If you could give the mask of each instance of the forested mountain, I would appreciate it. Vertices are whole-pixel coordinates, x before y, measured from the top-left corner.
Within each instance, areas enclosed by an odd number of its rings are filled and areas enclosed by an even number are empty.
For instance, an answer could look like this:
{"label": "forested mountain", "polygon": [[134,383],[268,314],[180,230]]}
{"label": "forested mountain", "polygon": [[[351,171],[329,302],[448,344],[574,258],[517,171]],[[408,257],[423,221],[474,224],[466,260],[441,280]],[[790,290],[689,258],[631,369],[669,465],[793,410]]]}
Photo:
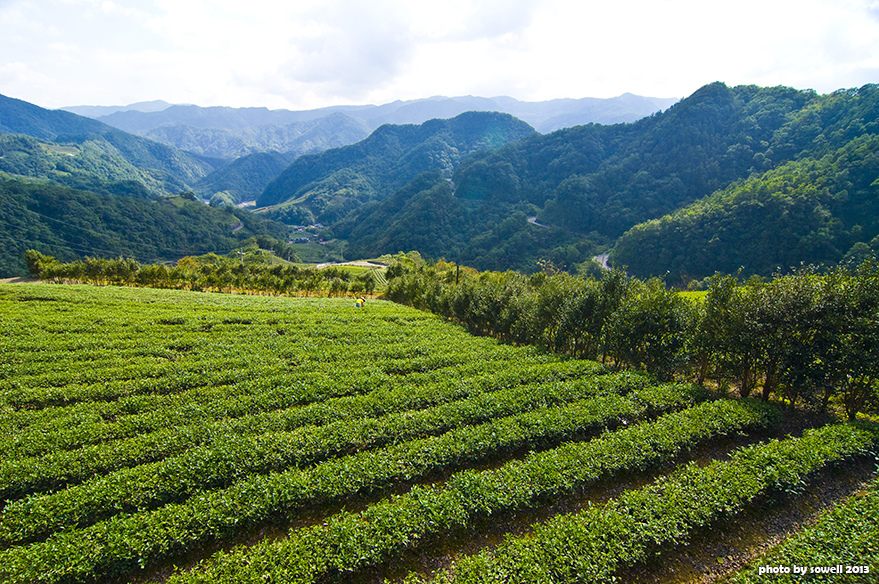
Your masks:
{"label": "forested mountain", "polygon": [[[84,256],[128,256],[144,261],[176,259],[185,255],[227,251],[252,235],[286,236],[289,228],[236,209],[225,210],[210,208],[191,196],[168,196],[187,191],[219,163],[131,134],[70,112],[47,110],[22,101],[0,96],[0,277],[26,274],[23,252],[28,249],[71,260]],[[239,183],[244,175],[248,183],[262,185],[289,163],[290,158],[267,155],[268,161],[243,163],[227,172],[237,171]],[[259,179],[260,169],[271,174]]]}
{"label": "forested mountain", "polygon": [[791,154],[775,153],[770,142],[790,116],[818,97],[813,93],[784,88],[728,87],[718,82],[704,87],[665,112],[627,125],[577,127],[539,136],[463,164],[455,174],[458,198],[494,201],[526,201],[541,208],[540,220],[580,234],[594,232],[614,239],[632,225],[672,211],[761,168],[770,168],[775,162],[788,160]]}
{"label": "forested mountain", "polygon": [[76,144],[61,145],[20,134],[0,134],[0,173],[49,181],[63,185],[103,194],[121,195],[139,198],[155,198],[158,192],[145,186],[153,182],[150,177],[116,153],[108,152],[92,141]]}
{"label": "forested mountain", "polygon": [[716,272],[735,273],[741,268],[745,273],[766,276],[798,266],[801,262],[835,264],[842,260],[860,261],[868,253],[879,251],[879,134],[859,136],[846,145],[819,158],[808,157],[734,184],[669,215],[635,226],[619,239],[611,255],[612,261],[625,266],[633,274],[647,275],[668,272],[669,282],[684,285],[693,279],[701,279]]}
{"label": "forested mountain", "polygon": [[24,101],[0,95],[0,133],[23,134],[46,140],[53,140],[60,135],[99,134],[109,129],[106,125],[95,120],[60,110],[48,110]]}
{"label": "forested mountain", "polygon": [[312,216],[322,223],[332,223],[340,220],[364,203],[385,198],[424,171],[439,170],[447,179],[463,158],[477,151],[495,148],[536,133],[529,125],[506,114],[483,112],[469,112],[448,120],[431,120],[421,125],[384,125],[358,144],[300,157],[268,185],[257,201],[259,207],[280,206],[271,216],[293,218]]}
{"label": "forested mountain", "polygon": [[242,240],[255,235],[266,235],[283,238],[288,231],[284,226],[268,222],[246,211],[213,208],[187,197],[168,197],[158,201],[103,195],[50,184],[0,178],[0,278],[27,274],[23,253],[30,248],[69,262],[85,256],[116,257],[130,257],[142,262],[168,260],[211,252],[225,253],[241,245]]}
{"label": "forested mountain", "polygon": [[537,225],[529,221],[537,209],[526,203],[506,203],[483,205],[458,198],[453,191],[453,185],[438,171],[424,173],[383,202],[364,205],[331,229],[335,235],[348,240],[350,257],[374,257],[379,250],[418,250],[427,257],[453,259],[467,265],[503,270],[512,269],[535,271],[538,259],[549,259],[558,266],[570,267],[593,254],[594,244],[557,227]]}
{"label": "forested mountain", "polygon": [[[764,237],[762,247],[751,240],[753,257],[763,257],[768,264],[745,266],[747,273],[763,273],[769,264],[840,260],[856,242],[866,244],[878,234],[872,231],[875,211],[868,201],[875,196],[870,164],[873,151],[869,137],[879,133],[879,91],[872,85],[827,95],[787,88],[731,87],[714,82],[664,112],[631,124],[582,126],[529,137],[496,150],[483,152],[461,163],[446,190],[436,181],[414,192],[408,187],[386,204],[367,206],[336,227],[336,235],[347,236],[353,255],[413,249],[423,239],[413,226],[439,223],[448,227],[443,236],[431,239],[430,255],[469,262],[481,269],[535,268],[537,259],[549,259],[566,268],[587,259],[598,245],[609,245],[637,223],[658,218],[744,180],[758,177],[792,162],[812,160],[811,177],[797,189],[828,189],[824,199],[812,199],[813,220],[791,223],[790,212],[769,228],[778,230],[786,221],[799,238],[781,257],[770,249],[776,241]],[[687,233],[688,223],[678,217],[661,231],[653,224],[624,239],[614,257],[643,275],[664,273],[674,267],[658,255],[673,237],[711,240],[711,226],[703,226],[699,235]],[[699,269],[682,267],[677,276],[700,277],[730,266],[719,257],[716,265],[708,258]],[[818,222],[825,212],[813,210],[819,203],[843,224]],[[640,249],[638,243],[648,233],[654,234],[648,249]],[[845,150],[819,164],[818,160],[850,145],[855,154]],[[849,208],[828,202],[853,197]],[[842,179],[862,171],[861,178],[849,185]]]}
{"label": "forested mountain", "polygon": [[262,192],[268,183],[280,174],[294,159],[294,155],[275,152],[263,152],[243,156],[220,168],[197,182],[194,187],[194,192],[202,198],[209,199],[212,205],[230,204],[234,205],[246,201],[254,201]]}
{"label": "forested mountain", "polygon": [[[18,170],[6,171],[27,176],[55,179],[67,173],[75,174],[90,173],[96,180],[114,182],[129,180],[139,182],[154,196],[180,192],[219,166],[218,161],[198,156],[124,132],[95,120],[60,110],[48,110],[20,100],[0,96],[0,134],[15,134],[28,136],[43,141],[43,147],[38,147],[32,142],[6,139],[5,146],[15,143],[9,155],[11,162]],[[61,163],[56,155],[63,155]],[[30,167],[33,171],[21,171]]]}
{"label": "forested mountain", "polygon": [[[763,275],[801,263],[835,263],[876,251],[879,233],[879,89],[875,84],[825,95],[784,87],[729,86],[713,82],[664,111],[631,123],[575,126],[544,134],[506,113],[475,112],[414,124],[381,126],[361,142],[298,157],[280,171],[291,158],[275,153],[246,156],[207,177],[212,162],[65,112],[52,112],[8,98],[0,98],[0,131],[19,134],[0,138],[0,170],[105,194],[144,197],[194,187],[200,196],[228,205],[253,199],[264,184],[257,200],[262,216],[292,224],[324,223],[323,236],[347,241],[347,257],[364,257],[415,249],[432,258],[444,257],[482,269],[537,269],[542,259],[569,270],[610,248],[612,260],[640,276],[668,274],[669,283],[685,284],[719,271]],[[462,98],[460,103],[441,98],[377,107],[373,120],[474,104],[483,98]],[[235,110],[241,125],[278,112]]]}

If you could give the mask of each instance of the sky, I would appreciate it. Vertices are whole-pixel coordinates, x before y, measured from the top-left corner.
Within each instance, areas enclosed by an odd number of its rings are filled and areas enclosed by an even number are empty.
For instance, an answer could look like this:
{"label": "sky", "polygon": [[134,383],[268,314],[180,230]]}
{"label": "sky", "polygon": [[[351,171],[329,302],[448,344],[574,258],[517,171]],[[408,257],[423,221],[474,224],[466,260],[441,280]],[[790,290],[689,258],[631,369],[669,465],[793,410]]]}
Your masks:
{"label": "sky", "polygon": [[297,110],[344,104],[377,104],[442,95],[511,96],[526,102],[558,98],[613,97],[627,92],[650,97],[686,97],[707,83],[782,85],[824,93],[879,82],[879,0],[448,0],[430,3],[407,0],[0,0],[0,94],[51,108],[78,105],[120,105],[159,99],[173,103]]}

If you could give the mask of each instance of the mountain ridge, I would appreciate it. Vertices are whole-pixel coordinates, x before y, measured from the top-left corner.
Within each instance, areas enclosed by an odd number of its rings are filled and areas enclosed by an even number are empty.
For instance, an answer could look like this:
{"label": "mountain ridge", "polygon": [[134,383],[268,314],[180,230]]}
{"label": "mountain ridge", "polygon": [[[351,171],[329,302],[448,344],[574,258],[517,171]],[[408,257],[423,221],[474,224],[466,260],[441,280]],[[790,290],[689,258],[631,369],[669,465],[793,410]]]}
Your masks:
{"label": "mountain ridge", "polygon": [[[281,156],[246,158],[198,186],[203,199],[216,196],[216,205],[232,205],[241,197],[254,197],[256,183],[267,184],[259,197],[258,214],[293,225],[322,223],[321,238],[338,238],[347,255],[369,257],[415,248],[433,259],[445,258],[481,269],[519,269],[530,273],[549,263],[564,270],[590,269],[588,258],[606,251],[642,276],[671,274],[677,284],[710,275],[710,269],[731,269],[699,249],[737,257],[745,275],[763,275],[792,261],[833,263],[879,250],[879,182],[879,86],[870,84],[825,95],[787,87],[729,86],[715,81],[670,107],[631,123],[579,125],[544,134],[507,113],[471,112],[449,119],[435,118],[421,124],[384,124],[361,142],[299,157],[271,180],[286,160]],[[89,143],[98,122],[71,115],[40,117],[46,110],[0,99],[0,129],[8,127],[9,108],[31,132],[46,136],[46,124],[55,123],[55,138]],[[18,142],[12,136],[3,164],[12,164],[21,152],[47,150],[58,169],[70,168],[78,153],[65,144]],[[414,103],[394,102],[377,115],[417,116],[424,108],[465,106],[439,97]],[[134,153],[160,145],[117,130],[114,140]],[[742,246],[728,232],[748,233],[748,256],[732,253]],[[127,194],[119,174],[117,188],[105,188],[109,194]],[[772,237],[762,237],[757,225],[767,225]],[[766,245],[773,245],[785,254],[771,254]]]}
{"label": "mountain ridge", "polygon": [[[596,254],[609,250],[624,232],[643,222],[658,219],[732,185],[801,159],[818,159],[860,138],[879,134],[879,89],[873,85],[826,95],[786,87],[728,86],[719,82],[706,85],[665,111],[630,124],[577,126],[546,134],[536,133],[495,149],[486,149],[464,158],[450,177],[444,172],[425,174],[394,191],[391,184],[342,219],[323,221],[333,235],[345,239],[352,258],[416,248],[434,259],[444,258],[482,269],[535,271],[541,258],[562,269],[573,269]],[[773,226],[777,242],[789,251],[785,258],[799,257],[804,262],[840,261],[852,245],[872,246],[879,229],[874,208],[859,202],[862,218],[844,200],[861,201],[879,186],[879,180],[853,190],[845,178],[879,155],[879,141],[858,142],[857,155],[841,153],[838,162],[819,166],[812,182],[838,185],[838,193],[813,199],[814,186],[797,187],[796,194],[809,200],[778,209],[807,209],[814,219],[789,222],[789,233]],[[352,171],[354,160],[346,161],[348,172],[331,164],[323,169],[292,165],[298,180],[288,192],[294,198],[324,185],[327,196],[359,189],[369,170]],[[661,275],[673,267],[654,243],[648,257],[639,257],[639,247],[628,246],[626,257],[638,257],[639,275]],[[764,275],[766,266],[748,263],[744,273]],[[697,279],[711,274],[687,268],[686,277]],[[688,238],[696,233],[668,231],[669,237]],[[378,169],[393,163],[391,158],[372,161]],[[840,174],[840,178],[821,175],[825,168]],[[749,258],[772,257],[756,249]],[[611,257],[623,261],[623,249]],[[789,196],[784,185],[777,196]],[[273,202],[261,196],[258,205]],[[528,221],[536,216],[542,227]]]}
{"label": "mountain ridge", "polygon": [[339,219],[363,203],[383,198],[422,172],[439,169],[448,179],[461,160],[481,150],[490,149],[537,133],[526,123],[508,114],[493,112],[466,112],[450,119],[433,119],[421,124],[382,125],[362,142],[298,158],[271,182],[257,199],[257,206],[264,207],[295,203],[322,222]]}
{"label": "mountain ridge", "polygon": [[[80,112],[121,130],[149,138],[180,149],[229,160],[241,155],[270,150],[299,154],[303,149],[291,139],[282,140],[279,145],[259,136],[279,132],[274,126],[281,126],[295,134],[295,125],[306,125],[331,116],[344,116],[348,119],[347,142],[343,143],[338,139],[327,139],[316,147],[322,149],[355,143],[384,124],[420,124],[433,119],[449,119],[468,111],[496,111],[517,117],[544,134],[565,127],[593,123],[610,124],[631,122],[667,108],[677,102],[679,98],[652,98],[625,93],[614,98],[566,98],[529,102],[506,96],[491,97],[465,96],[452,97],[440,96],[411,100],[401,100],[379,105],[342,105],[297,111],[259,107],[236,108],[224,106],[203,107],[194,105],[175,104],[159,110],[152,101],[128,106],[68,106],[61,110]],[[360,137],[355,130],[360,124],[366,129]],[[221,143],[229,143],[229,148],[221,148]]]}
{"label": "mountain ridge", "polygon": [[129,132],[140,133],[165,125],[185,124],[200,127],[232,129],[273,124],[285,124],[310,120],[338,112],[366,121],[371,131],[386,123],[422,123],[434,118],[450,118],[466,111],[497,111],[518,117],[542,133],[563,127],[546,122],[566,115],[576,120],[569,125],[581,125],[587,123],[617,123],[630,122],[671,106],[681,99],[638,96],[627,92],[612,98],[561,98],[539,101],[525,101],[507,96],[482,97],[476,96],[436,96],[411,100],[402,100],[376,105],[340,105],[304,110],[271,109],[260,107],[199,106],[188,104],[170,104],[164,109],[138,109],[145,104],[164,104],[161,100],[125,106],[66,106],[59,109],[85,115],[91,110],[94,118]]}

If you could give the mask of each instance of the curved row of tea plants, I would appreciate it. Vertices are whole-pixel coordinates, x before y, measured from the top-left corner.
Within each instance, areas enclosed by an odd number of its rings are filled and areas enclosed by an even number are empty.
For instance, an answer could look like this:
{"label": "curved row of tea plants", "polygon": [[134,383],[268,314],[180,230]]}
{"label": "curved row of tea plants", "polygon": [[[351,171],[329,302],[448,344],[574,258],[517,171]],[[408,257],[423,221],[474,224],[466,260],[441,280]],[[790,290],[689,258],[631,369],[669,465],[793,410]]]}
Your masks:
{"label": "curved row of tea plants", "polygon": [[[5,447],[9,457],[32,456],[135,436],[173,426],[183,426],[232,418],[243,418],[255,413],[263,413],[320,403],[333,398],[357,398],[380,391],[404,390],[417,394],[424,385],[447,386],[455,379],[471,380],[477,376],[504,374],[503,366],[508,359],[486,359],[479,362],[447,368],[413,372],[403,375],[389,375],[369,367],[344,369],[338,364],[312,364],[293,373],[269,374],[253,378],[248,374],[233,384],[216,387],[199,387],[173,395],[138,395],[110,402],[84,403],[71,406],[15,411],[7,413],[3,427],[10,433],[0,437],[0,447]],[[579,366],[557,363],[556,367],[561,372],[548,372],[546,379],[557,378],[561,375],[593,375],[604,370],[596,363]],[[522,363],[525,375],[534,367],[551,365]],[[507,377],[514,378],[514,373],[506,372]],[[439,394],[443,391],[440,387],[434,387]]]}
{"label": "curved row of tea plants", "polygon": [[480,425],[451,431],[440,436],[410,441],[325,462],[312,467],[249,477],[226,489],[200,493],[179,504],[170,503],[152,511],[117,516],[82,529],[67,530],[54,534],[45,541],[0,551],[0,575],[5,575],[10,582],[46,582],[77,581],[128,573],[149,564],[173,557],[230,533],[237,528],[268,520],[297,509],[345,499],[357,494],[383,490],[396,482],[413,480],[438,470],[444,470],[506,452],[538,447],[549,442],[576,436],[622,419],[631,419],[650,410],[659,412],[691,406],[698,395],[688,386],[661,386],[633,392],[632,397],[608,396],[588,399],[557,408],[546,408]]}
{"label": "curved row of tea plants", "polygon": [[779,418],[773,407],[759,403],[722,400],[699,405],[646,422],[605,434],[588,442],[569,443],[552,450],[535,453],[494,470],[462,472],[454,475],[444,484],[412,488],[408,493],[369,507],[361,513],[340,513],[318,526],[292,532],[288,538],[277,542],[266,542],[221,556],[188,573],[169,579],[173,584],[262,582],[266,579],[294,583],[319,581],[377,564],[427,541],[437,539],[455,529],[466,528],[482,518],[532,505],[546,497],[573,493],[587,484],[625,470],[635,470],[670,459],[690,447],[727,433],[772,425]]}
{"label": "curved row of tea plants", "polygon": [[[720,434],[766,425],[771,407],[728,401],[701,403],[705,393],[688,386],[658,385],[638,374],[608,374],[604,366],[472,336],[434,316],[374,300],[361,309],[344,300],[266,298],[134,289],[0,285],[0,317],[5,343],[0,359],[0,506],[0,581],[68,583],[123,580],[146,570],[166,570],[171,563],[205,556],[209,550],[294,525],[288,539],[226,554],[178,578],[235,578],[236,564],[258,565],[285,556],[261,575],[276,575],[300,561],[312,562],[304,581],[346,579],[351,571],[380,569],[400,553],[422,553],[427,543],[484,529],[498,515],[512,518],[524,507],[542,507],[555,498],[577,497],[582,486],[656,463],[662,475],[671,456],[698,443],[726,449],[727,442],[710,443]],[[364,506],[362,512],[338,512],[339,507]],[[64,371],[89,370],[65,377]]]}
{"label": "curved row of tea plants", "polygon": [[812,473],[833,463],[876,450],[879,439],[879,427],[853,424],[838,424],[807,432],[803,436],[744,448],[734,453],[729,461],[715,461],[704,467],[691,463],[681,470],[642,489],[627,492],[604,505],[590,507],[579,513],[556,517],[539,526],[530,535],[508,539],[496,548],[464,559],[435,579],[436,583],[530,582],[541,583],[614,582],[617,569],[646,559],[651,551],[664,544],[683,544],[694,529],[708,524],[722,516],[735,513],[757,497],[772,490],[798,485]]}
{"label": "curved row of tea plants", "polygon": [[[815,524],[806,528],[764,554],[724,582],[730,584],[792,583],[806,581],[819,583],[824,582],[874,582],[879,580],[879,479],[873,479],[863,492],[855,495],[822,514]],[[808,574],[794,574],[793,566],[804,568]],[[841,566],[842,573],[835,572]],[[776,568],[787,568],[786,572]]]}
{"label": "curved row of tea plants", "polygon": [[[36,439],[26,440],[20,436],[17,444],[45,448],[51,443],[57,449],[43,456],[16,457],[13,450],[0,465],[0,498],[16,498],[29,493],[81,482],[97,474],[157,461],[203,444],[212,444],[229,435],[258,435],[273,432],[288,432],[307,425],[315,426],[422,409],[498,391],[518,392],[522,384],[551,383],[570,378],[569,382],[580,379],[588,380],[601,371],[600,366],[585,366],[575,361],[558,364],[536,364],[516,371],[496,370],[496,362],[482,361],[478,367],[456,368],[453,376],[443,375],[439,380],[417,373],[408,385],[379,388],[360,394],[370,377],[365,375],[353,396],[331,397],[298,406],[266,411],[266,407],[279,405],[276,394],[269,390],[246,395],[210,392],[209,412],[214,414],[195,424],[179,407],[162,408],[109,423],[100,416],[93,424],[80,423],[66,432],[58,430],[47,436],[45,426],[38,427]],[[647,379],[633,374],[615,374],[606,381],[621,379],[632,387],[643,385]],[[57,450],[60,441],[70,445],[73,438],[80,438],[74,445],[87,445],[73,450]],[[102,441],[97,440],[123,432],[134,437]],[[333,396],[333,390],[328,388],[325,396]],[[308,390],[313,394],[316,387],[309,386]]]}
{"label": "curved row of tea plants", "polygon": [[[583,400],[602,393],[627,393],[632,387],[632,377],[623,373],[589,379],[538,385],[531,384],[488,393],[415,412],[408,411],[379,418],[360,417],[318,427],[308,426],[292,432],[266,433],[248,437],[240,434],[225,437],[216,433],[211,443],[190,449],[177,456],[102,476],[59,492],[30,498],[8,505],[0,517],[0,547],[34,540],[71,525],[82,526],[119,513],[151,508],[168,502],[183,500],[197,491],[227,486],[251,475],[310,465],[337,456],[450,431],[499,418],[495,423],[500,426],[503,419],[535,410]],[[645,401],[652,407],[656,404],[641,398],[642,392],[636,392],[635,398],[625,414],[640,415],[638,406]],[[657,393],[653,388],[643,392],[648,398]]]}

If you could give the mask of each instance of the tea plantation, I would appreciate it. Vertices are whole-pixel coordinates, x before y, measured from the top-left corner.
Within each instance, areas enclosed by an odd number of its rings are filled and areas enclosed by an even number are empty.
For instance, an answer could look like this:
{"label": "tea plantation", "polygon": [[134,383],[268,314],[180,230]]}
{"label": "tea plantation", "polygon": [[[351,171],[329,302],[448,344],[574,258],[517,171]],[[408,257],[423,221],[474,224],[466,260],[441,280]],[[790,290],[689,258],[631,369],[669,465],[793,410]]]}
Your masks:
{"label": "tea plantation", "polygon": [[[114,287],[0,284],[0,581],[11,583],[146,582],[588,582],[626,581],[657,563],[657,555],[712,533],[711,527],[755,506],[787,506],[823,472],[871,463],[879,448],[879,427],[865,423],[831,423],[788,434],[780,409],[758,400],[722,398],[689,383],[657,383],[646,375],[472,335],[434,315],[376,299],[356,308],[351,299],[285,298]],[[828,541],[814,561],[859,568],[826,581],[870,582],[878,572],[876,482],[862,494],[844,500],[816,525],[767,552],[773,565],[806,565],[817,541]],[[761,573],[759,561],[728,575],[737,582],[814,581]]]}

